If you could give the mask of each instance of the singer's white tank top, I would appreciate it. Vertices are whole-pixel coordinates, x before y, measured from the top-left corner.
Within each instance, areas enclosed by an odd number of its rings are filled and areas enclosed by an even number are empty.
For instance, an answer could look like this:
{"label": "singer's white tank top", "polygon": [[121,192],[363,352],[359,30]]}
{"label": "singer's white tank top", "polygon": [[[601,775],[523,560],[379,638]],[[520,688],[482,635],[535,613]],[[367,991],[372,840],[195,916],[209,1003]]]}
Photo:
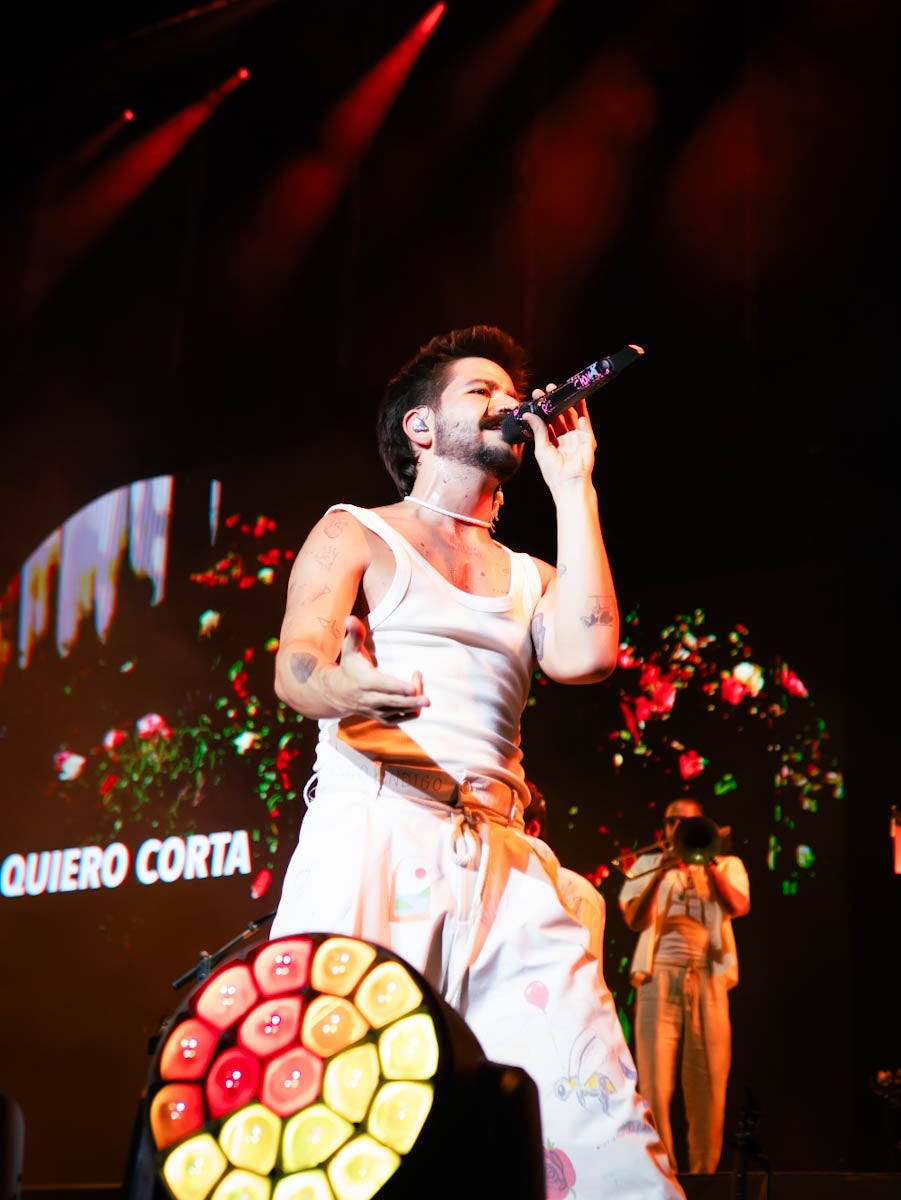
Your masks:
{"label": "singer's white tank top", "polygon": [[370,510],[341,503],[327,511],[344,510],[385,541],[394,554],[395,572],[384,598],[370,611],[369,622],[379,669],[406,680],[417,670],[422,671],[424,692],[431,702],[417,717],[394,729],[361,717],[321,720],[315,771],[327,774],[329,757],[345,743],[372,759],[411,766],[440,767],[459,781],[477,775],[506,782],[528,800],[521,761],[520,720],[530,689],[534,660],[530,626],[541,592],[541,576],[529,554],[508,552],[511,568],[510,589],[506,596],[478,596],[462,591],[450,583],[384,519]]}

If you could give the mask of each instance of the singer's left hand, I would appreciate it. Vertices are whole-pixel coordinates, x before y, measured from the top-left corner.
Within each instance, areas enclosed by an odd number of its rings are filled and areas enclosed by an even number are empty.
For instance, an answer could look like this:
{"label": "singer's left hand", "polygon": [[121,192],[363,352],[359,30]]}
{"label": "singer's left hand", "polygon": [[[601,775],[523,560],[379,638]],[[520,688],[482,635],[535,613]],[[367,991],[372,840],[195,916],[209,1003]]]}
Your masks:
{"label": "singer's left hand", "polygon": [[[558,414],[547,424],[534,413],[524,413],[521,418],[528,423],[533,435],[535,456],[542,474],[552,493],[557,485],[570,480],[588,478],[592,474],[597,443],[588,414],[586,401],[584,398],[575,405]],[[533,394],[533,399],[541,399],[545,393],[537,389]],[[548,394],[554,386],[548,386]]]}

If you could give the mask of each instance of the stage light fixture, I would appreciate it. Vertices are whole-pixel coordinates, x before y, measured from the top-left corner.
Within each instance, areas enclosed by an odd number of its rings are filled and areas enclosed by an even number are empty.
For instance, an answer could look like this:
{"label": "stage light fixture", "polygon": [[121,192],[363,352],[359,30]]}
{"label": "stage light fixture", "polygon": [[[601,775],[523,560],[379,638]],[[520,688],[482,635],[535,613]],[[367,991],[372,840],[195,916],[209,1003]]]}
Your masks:
{"label": "stage light fixture", "polygon": [[489,1063],[473,1033],[414,968],[385,948],[362,940],[326,932],[271,939],[222,965],[196,986],[160,1032],[139,1113],[140,1148],[126,1182],[126,1200],[341,1200],[458,1195],[474,1164],[460,1149],[488,1125],[492,1132],[491,1161],[479,1176],[522,1200],[544,1200],[540,1121],[535,1085],[521,1069]]}

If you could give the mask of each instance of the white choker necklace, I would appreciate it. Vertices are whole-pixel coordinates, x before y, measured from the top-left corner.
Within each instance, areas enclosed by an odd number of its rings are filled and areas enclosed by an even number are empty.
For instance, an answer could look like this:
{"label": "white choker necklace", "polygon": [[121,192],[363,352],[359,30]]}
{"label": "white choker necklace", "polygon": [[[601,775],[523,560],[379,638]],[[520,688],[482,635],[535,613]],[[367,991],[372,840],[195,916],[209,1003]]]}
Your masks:
{"label": "white choker necklace", "polygon": [[461,522],[493,530],[495,521],[486,521],[473,516],[456,513],[424,500],[410,495],[405,495],[402,499]]}

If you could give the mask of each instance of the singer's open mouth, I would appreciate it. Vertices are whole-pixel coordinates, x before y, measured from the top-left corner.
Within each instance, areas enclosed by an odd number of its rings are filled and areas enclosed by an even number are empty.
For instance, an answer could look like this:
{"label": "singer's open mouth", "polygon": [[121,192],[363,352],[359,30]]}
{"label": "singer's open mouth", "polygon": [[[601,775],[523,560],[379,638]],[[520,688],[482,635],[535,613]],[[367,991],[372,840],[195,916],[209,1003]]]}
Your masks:
{"label": "singer's open mouth", "polygon": [[501,412],[485,418],[480,423],[479,430],[501,430],[505,419],[513,410],[505,410]]}

